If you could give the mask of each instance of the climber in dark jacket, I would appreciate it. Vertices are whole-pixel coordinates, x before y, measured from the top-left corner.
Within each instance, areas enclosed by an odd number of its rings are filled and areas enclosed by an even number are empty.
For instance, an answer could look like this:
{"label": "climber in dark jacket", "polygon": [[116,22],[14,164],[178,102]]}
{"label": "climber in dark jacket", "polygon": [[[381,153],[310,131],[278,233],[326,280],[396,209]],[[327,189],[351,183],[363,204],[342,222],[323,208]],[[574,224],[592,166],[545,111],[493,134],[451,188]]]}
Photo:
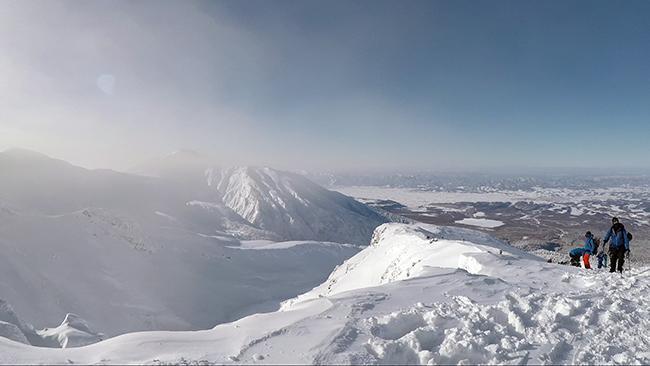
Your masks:
{"label": "climber in dark jacket", "polygon": [[622,273],[623,269],[625,255],[629,252],[629,241],[628,234],[623,224],[620,223],[617,217],[613,217],[612,220],[612,226],[605,235],[603,243],[603,248],[606,243],[611,240],[609,248],[610,264],[610,272],[614,272],[617,270]]}

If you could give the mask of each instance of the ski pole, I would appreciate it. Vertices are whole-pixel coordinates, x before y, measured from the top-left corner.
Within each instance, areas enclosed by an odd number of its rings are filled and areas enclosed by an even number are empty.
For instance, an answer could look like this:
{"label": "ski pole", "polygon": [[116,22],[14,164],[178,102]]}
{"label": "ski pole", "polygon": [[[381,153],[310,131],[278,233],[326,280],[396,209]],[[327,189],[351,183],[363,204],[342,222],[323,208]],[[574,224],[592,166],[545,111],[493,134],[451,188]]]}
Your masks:
{"label": "ski pole", "polygon": [[631,252],[628,251],[627,256],[628,256],[627,260],[628,258],[628,271],[631,271]]}

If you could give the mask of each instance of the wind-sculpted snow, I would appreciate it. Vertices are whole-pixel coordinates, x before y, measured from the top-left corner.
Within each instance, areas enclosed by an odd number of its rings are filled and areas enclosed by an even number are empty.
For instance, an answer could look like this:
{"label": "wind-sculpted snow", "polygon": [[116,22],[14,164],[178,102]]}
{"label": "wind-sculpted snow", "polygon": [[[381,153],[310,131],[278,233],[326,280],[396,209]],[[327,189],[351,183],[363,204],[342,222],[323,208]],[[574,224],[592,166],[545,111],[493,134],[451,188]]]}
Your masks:
{"label": "wind-sculpted snow", "polygon": [[86,321],[74,314],[66,314],[65,318],[61,324],[55,328],[47,328],[40,330],[35,329],[32,325],[20,319],[11,306],[5,301],[0,299],[0,336],[19,343],[41,347],[62,348],[73,347],[77,347],[98,342],[103,339],[103,335],[92,331]]}
{"label": "wind-sculpted snow", "polygon": [[127,334],[85,347],[54,351],[35,348],[7,340],[0,340],[0,363],[63,363],[238,364],[264,363],[273,364],[564,364],[647,364],[650,360],[649,307],[646,300],[650,291],[650,268],[634,268],[623,275],[550,264],[477,232],[424,225],[387,224],[377,229],[371,245],[339,267],[324,284],[283,305],[280,311],[254,315],[201,332],[154,332]]}
{"label": "wind-sculpted snow", "polygon": [[95,343],[102,340],[104,338],[103,334],[92,331],[86,321],[75,314],[68,313],[61,324],[55,328],[48,328],[38,331],[38,334],[43,338],[59,344],[61,348],[78,347]]}

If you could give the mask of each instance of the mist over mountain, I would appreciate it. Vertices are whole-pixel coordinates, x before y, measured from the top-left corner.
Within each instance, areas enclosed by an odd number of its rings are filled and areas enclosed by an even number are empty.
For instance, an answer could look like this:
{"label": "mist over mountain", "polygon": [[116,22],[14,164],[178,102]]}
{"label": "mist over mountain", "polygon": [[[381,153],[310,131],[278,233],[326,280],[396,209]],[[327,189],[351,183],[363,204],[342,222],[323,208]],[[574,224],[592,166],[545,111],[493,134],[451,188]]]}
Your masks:
{"label": "mist over mountain", "polygon": [[189,159],[175,153],[158,161],[159,177],[127,174],[106,170],[89,170],[30,151],[10,150],[0,154],[0,248],[5,254],[0,259],[0,297],[13,306],[29,322],[40,328],[50,326],[69,313],[79,314],[100,332],[110,335],[139,330],[165,329],[170,330],[203,329],[259,309],[272,308],[281,301],[317,285],[333,267],[357,251],[356,246],[367,244],[374,227],[386,221],[384,217],[353,199],[320,187],[301,176],[265,168],[245,168],[218,170],[197,164],[193,154]]}
{"label": "mist over mountain", "polygon": [[631,185],[636,186],[650,186],[650,171],[642,170],[592,169],[550,169],[546,171],[533,170],[528,172],[524,170],[507,173],[493,172],[413,172],[409,173],[381,172],[367,173],[305,172],[305,177],[326,187],[365,186],[372,186],[402,188],[413,188],[436,191],[461,191],[476,192],[492,190],[532,190],[536,188],[559,188],[574,189],[619,187]]}

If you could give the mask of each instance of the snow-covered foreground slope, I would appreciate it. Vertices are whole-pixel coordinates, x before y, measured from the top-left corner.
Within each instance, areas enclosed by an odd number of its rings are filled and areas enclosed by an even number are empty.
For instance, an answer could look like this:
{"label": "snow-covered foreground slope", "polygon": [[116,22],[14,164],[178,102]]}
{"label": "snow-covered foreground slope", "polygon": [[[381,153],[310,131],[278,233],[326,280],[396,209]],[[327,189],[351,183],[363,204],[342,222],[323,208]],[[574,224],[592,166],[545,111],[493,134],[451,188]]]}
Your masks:
{"label": "snow-covered foreground slope", "polygon": [[649,307],[646,300],[650,289],[650,268],[637,268],[623,276],[550,264],[473,231],[418,225],[388,224],[378,228],[371,245],[337,268],[323,284],[295,299],[285,302],[280,310],[251,316],[204,331],[190,332],[151,332],[127,334],[85,347],[61,350],[39,349],[4,339],[0,340],[0,362],[5,363],[204,363],[314,363],[318,364],[367,363],[389,364],[422,363],[503,363],[507,364],[610,363],[650,363]]}

